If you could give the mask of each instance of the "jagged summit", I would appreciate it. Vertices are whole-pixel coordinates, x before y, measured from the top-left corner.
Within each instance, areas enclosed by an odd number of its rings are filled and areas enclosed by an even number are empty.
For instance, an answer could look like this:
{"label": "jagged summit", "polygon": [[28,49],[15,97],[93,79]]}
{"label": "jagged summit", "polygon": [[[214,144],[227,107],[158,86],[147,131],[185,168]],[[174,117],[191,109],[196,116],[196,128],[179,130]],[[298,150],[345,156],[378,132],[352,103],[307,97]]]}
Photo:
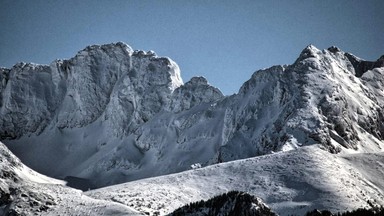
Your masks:
{"label": "jagged summit", "polygon": [[190,81],[189,81],[179,88],[176,89],[173,94],[172,99],[170,106],[170,109],[176,112],[187,110],[197,105],[204,103],[211,103],[217,101],[225,97],[224,96],[219,89],[214,87],[209,84],[207,80],[203,77],[192,77]]}
{"label": "jagged summit", "polygon": [[319,50],[317,47],[312,44],[310,44],[304,48],[302,52],[302,53],[310,51],[314,52],[318,52]]}
{"label": "jagged summit", "polygon": [[198,163],[204,166],[216,163],[295,149],[308,145],[321,144],[322,148],[334,153],[345,151],[368,152],[381,150],[384,146],[384,118],[383,103],[384,69],[381,61],[370,62],[359,59],[334,47],[322,51],[311,45],[306,47],[292,65],[276,66],[255,72],[241,87],[238,94],[226,97],[203,77],[195,77],[183,84],[177,64],[167,57],[159,57],[152,51],[136,51],[124,43],[114,44],[89,46],[70,59],[55,61],[49,65],[33,65],[0,70],[0,137],[15,154],[33,168],[48,175],[60,178],[68,176],[90,179],[97,187],[190,169],[191,165]]}
{"label": "jagged summit", "polygon": [[106,44],[98,45],[90,45],[86,47],[82,50],[77,53],[81,53],[83,51],[89,51],[103,49],[103,50],[114,49],[119,48],[124,49],[131,53],[133,52],[133,50],[129,45],[125,43],[120,41],[120,42]]}
{"label": "jagged summit", "polygon": [[341,52],[341,51],[338,47],[334,46],[332,46],[327,49],[327,50],[333,53]]}
{"label": "jagged summit", "polygon": [[312,57],[316,57],[316,55],[320,50],[313,45],[311,44],[307,46],[301,51],[301,52],[297,60],[298,61],[308,58]]}
{"label": "jagged summit", "polygon": [[193,84],[197,83],[195,84],[206,84],[204,85],[208,84],[208,82],[206,78],[201,76],[197,77],[192,77],[190,81],[189,82],[189,83]]}
{"label": "jagged summit", "polygon": [[349,62],[347,63],[352,65],[354,74],[358,77],[361,77],[363,73],[364,73],[369,70],[373,70],[375,68],[379,68],[384,66],[384,56],[382,56],[375,61],[367,61],[357,57],[356,56],[352,54],[347,52],[343,52],[342,50],[335,46],[332,46],[325,50],[320,50],[314,46],[312,45],[308,45],[301,53],[299,57],[296,61],[299,62],[305,60],[303,59],[311,58],[320,59],[325,57],[323,56],[328,54],[328,52],[329,52],[335,55],[339,58],[347,58]]}
{"label": "jagged summit", "polygon": [[384,56],[382,56],[378,59],[375,61],[366,61],[359,58],[349,53],[345,53],[345,55],[351,63],[353,65],[355,72],[356,76],[361,77],[366,71],[375,69],[376,68],[384,67]]}

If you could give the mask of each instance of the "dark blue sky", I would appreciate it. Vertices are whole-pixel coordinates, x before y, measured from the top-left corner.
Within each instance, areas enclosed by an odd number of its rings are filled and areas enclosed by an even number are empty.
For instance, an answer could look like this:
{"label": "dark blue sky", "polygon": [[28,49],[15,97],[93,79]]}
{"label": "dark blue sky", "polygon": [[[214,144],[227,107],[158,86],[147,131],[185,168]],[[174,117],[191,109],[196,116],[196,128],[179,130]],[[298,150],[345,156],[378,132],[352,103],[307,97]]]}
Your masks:
{"label": "dark blue sky", "polygon": [[334,45],[367,60],[374,60],[384,54],[384,0],[304,0],[228,1],[201,1],[197,0],[183,1],[174,0],[164,1],[129,1],[107,0],[103,1],[85,0],[72,1],[34,0],[0,0],[0,66],[10,67],[19,61],[47,64],[57,58],[69,58],[88,45],[124,41],[135,49],[153,50],[159,55],[170,57],[179,64],[184,82],[195,76],[205,76],[210,83],[219,88],[226,94],[236,93],[243,82],[250,78],[251,74],[256,70],[278,64],[290,64],[297,58],[301,50],[310,43],[321,49]]}

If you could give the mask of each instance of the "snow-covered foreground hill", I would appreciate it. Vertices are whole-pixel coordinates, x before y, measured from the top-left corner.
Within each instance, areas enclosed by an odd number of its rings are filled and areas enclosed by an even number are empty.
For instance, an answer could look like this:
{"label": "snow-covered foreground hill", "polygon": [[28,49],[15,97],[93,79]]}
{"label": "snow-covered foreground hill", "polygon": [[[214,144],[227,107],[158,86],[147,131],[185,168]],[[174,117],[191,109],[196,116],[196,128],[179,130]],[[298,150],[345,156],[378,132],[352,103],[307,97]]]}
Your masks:
{"label": "snow-covered foreground hill", "polygon": [[384,205],[384,153],[332,154],[313,145],[295,150],[229,162],[169,175],[146,179],[89,191],[85,194],[95,198],[115,201],[144,212],[167,214],[179,207],[189,203],[212,197],[233,190],[244,191],[261,198],[274,211],[281,215],[302,215],[313,208],[322,209],[328,209],[334,212],[352,210],[361,207],[370,207],[369,203],[380,205]]}
{"label": "snow-covered foreground hill", "polygon": [[376,152],[384,149],[384,56],[375,61],[366,61],[333,47],[321,51],[313,46],[306,47],[293,64],[273,67],[257,71],[241,87],[238,93],[231,96],[224,96],[203,77],[195,77],[183,84],[178,66],[169,58],[156,56],[154,52],[135,51],[124,43],[89,46],[69,60],[57,60],[48,65],[19,63],[10,69],[0,68],[0,138],[24,163],[37,171],[55,178],[77,179],[89,183],[88,187],[97,187],[188,170],[192,164],[199,163],[203,166],[282,151],[286,151],[318,143],[330,152],[336,153],[342,150],[349,150],[353,152]]}
{"label": "snow-covered foreground hill", "polygon": [[47,177],[37,173],[21,163],[4,145],[0,143],[0,215],[17,214],[26,215],[137,215],[141,214],[164,215],[188,203],[210,198],[233,190],[244,191],[261,198],[270,206],[272,210],[282,215],[302,215],[306,212],[315,208],[320,209],[328,209],[335,212],[355,209],[361,207],[368,207],[372,204],[377,205],[384,205],[384,152],[378,153],[362,153],[352,154],[343,152],[339,154],[332,154],[314,145],[305,147],[295,150],[218,164],[170,175],[151,178],[84,192],[64,186],[65,182]]}
{"label": "snow-covered foreground hill", "polygon": [[138,212],[129,207],[118,203],[92,198],[84,195],[82,191],[70,188],[65,186],[65,182],[47,177],[36,172],[27,167],[17,158],[0,142],[0,215],[78,215],[140,215]]}
{"label": "snow-covered foreground hill", "polygon": [[314,145],[305,147],[295,150],[218,164],[170,175],[151,178],[84,192],[64,186],[65,182],[47,177],[37,173],[21,163],[4,145],[0,143],[0,215],[7,215],[19,214],[26,215],[137,215],[141,214],[164,215],[188,203],[210,198],[233,190],[244,191],[262,199],[274,211],[282,215],[302,215],[309,210],[318,209],[328,209],[335,212],[355,209],[359,207],[370,207],[371,204],[384,205],[384,153],[362,153],[352,154],[344,152],[340,154],[332,154]]}

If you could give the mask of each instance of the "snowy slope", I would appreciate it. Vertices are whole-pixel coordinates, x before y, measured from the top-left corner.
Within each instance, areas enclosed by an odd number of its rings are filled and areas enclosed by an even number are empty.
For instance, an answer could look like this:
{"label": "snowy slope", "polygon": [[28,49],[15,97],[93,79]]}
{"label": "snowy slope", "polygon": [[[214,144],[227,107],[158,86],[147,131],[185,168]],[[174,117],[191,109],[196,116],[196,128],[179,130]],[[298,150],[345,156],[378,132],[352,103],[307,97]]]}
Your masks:
{"label": "snowy slope", "polygon": [[124,43],[89,46],[69,60],[56,60],[50,65],[41,65],[20,63],[9,69],[0,68],[0,137],[7,146],[30,167],[49,176],[63,179],[69,176],[89,180],[91,185],[97,187],[188,170],[192,164],[199,163],[203,166],[282,151],[290,150],[319,143],[329,151],[335,153],[347,150],[353,152],[375,152],[383,149],[384,129],[384,57],[370,63],[333,47],[326,50],[320,50],[313,46],[306,47],[292,65],[276,66],[255,72],[249,80],[245,82],[237,94],[225,97],[202,77],[195,77],[183,85],[177,64],[167,57],[157,57],[154,52],[134,51]]}
{"label": "snowy slope", "polygon": [[384,162],[384,153],[340,154],[336,155],[324,150],[320,150],[316,144],[295,150],[218,164],[199,169],[192,170],[170,175],[140,180],[86,192],[90,196],[119,202],[141,211],[164,215],[185,204],[211,198],[215,196],[232,190],[243,191],[260,198],[274,211],[280,215],[302,215],[306,212],[315,208],[320,209],[328,209],[334,212],[350,210],[362,207],[369,207],[368,201],[374,204],[384,205],[384,189],[382,180],[384,176],[382,169]]}
{"label": "snowy slope", "polygon": [[0,215],[90,215],[139,215],[139,213],[126,206],[109,201],[95,199],[86,196],[80,191],[65,186],[65,182],[47,177],[36,172],[30,169],[23,164],[0,142]]}

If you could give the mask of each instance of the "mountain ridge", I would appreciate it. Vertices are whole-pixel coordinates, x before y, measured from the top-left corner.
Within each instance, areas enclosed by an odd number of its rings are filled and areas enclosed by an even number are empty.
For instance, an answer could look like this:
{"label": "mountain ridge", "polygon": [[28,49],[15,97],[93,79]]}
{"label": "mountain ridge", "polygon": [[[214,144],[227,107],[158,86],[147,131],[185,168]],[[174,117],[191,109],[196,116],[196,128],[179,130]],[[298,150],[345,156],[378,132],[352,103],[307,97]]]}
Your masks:
{"label": "mountain ridge", "polygon": [[[383,147],[384,123],[383,113],[384,95],[381,89],[384,85],[384,67],[371,68],[376,65],[381,66],[381,59],[373,63],[356,58],[352,64],[350,55],[334,47],[322,51],[311,45],[306,47],[292,65],[277,66],[257,71],[240,88],[237,94],[225,96],[216,88],[210,85],[205,78],[197,77],[183,84],[178,66],[169,58],[159,57],[152,51],[135,51],[123,42],[115,44],[89,46],[69,60],[57,60],[49,65],[19,64],[10,69],[2,69],[0,75],[0,126],[0,137],[7,146],[28,165],[40,172],[59,178],[70,176],[92,180],[97,187],[186,170],[193,164],[199,163],[203,166],[276,152],[292,150],[305,146],[319,143],[330,152],[350,151],[363,152],[381,151]],[[45,166],[46,161],[55,161],[49,166]],[[361,68],[369,69],[361,74]],[[50,156],[40,152],[49,152]]]}

